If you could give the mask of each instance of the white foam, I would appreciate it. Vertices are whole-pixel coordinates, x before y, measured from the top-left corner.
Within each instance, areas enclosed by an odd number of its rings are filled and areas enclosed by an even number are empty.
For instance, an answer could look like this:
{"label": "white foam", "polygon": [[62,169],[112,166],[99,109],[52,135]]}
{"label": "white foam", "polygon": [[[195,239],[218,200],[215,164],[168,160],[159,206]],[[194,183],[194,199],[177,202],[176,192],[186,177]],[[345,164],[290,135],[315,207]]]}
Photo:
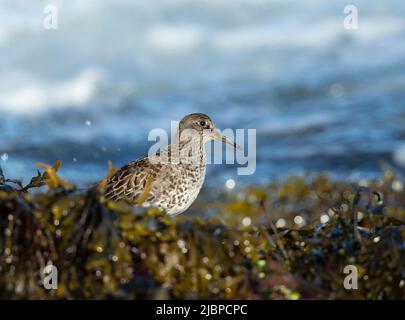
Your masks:
{"label": "white foam", "polygon": [[182,27],[167,25],[161,25],[153,27],[147,32],[146,37],[146,41],[147,45],[154,49],[161,51],[171,51],[182,52],[190,50],[196,48],[200,42],[202,37],[202,32],[197,28],[190,26],[186,26]]}
{"label": "white foam", "polygon": [[9,37],[9,34],[5,31],[7,30],[1,29],[0,30],[0,46],[4,44],[8,41]]}
{"label": "white foam", "polygon": [[288,26],[277,26],[276,24],[254,25],[249,27],[231,28],[222,30],[215,35],[212,40],[214,47],[223,50],[229,51],[247,49],[257,49],[261,47],[281,46],[289,47],[314,46],[319,47],[323,47],[327,46],[333,42],[339,34],[343,32],[339,20],[333,20],[335,21],[320,22],[315,25],[309,25],[303,22]]}
{"label": "white foam", "polygon": [[333,122],[334,120],[332,116],[327,114],[323,114],[315,114],[301,115],[294,118],[290,117],[281,118],[270,123],[265,125],[265,127],[259,128],[261,132],[271,134],[281,134],[291,132],[296,132],[308,130],[313,128],[325,126]]}
{"label": "white foam", "polygon": [[102,79],[102,74],[98,70],[90,69],[86,69],[71,79],[57,83],[43,82],[37,79],[33,79],[27,80],[23,83],[10,88],[10,86],[2,86],[0,90],[0,110],[16,113],[30,114],[36,112],[43,111],[48,108],[55,108],[69,106],[83,106],[91,100],[95,93],[98,86]]}
{"label": "white foam", "polygon": [[359,28],[354,31],[347,31],[352,35],[358,40],[366,42],[371,42],[390,35],[393,35],[404,30],[405,24],[403,20],[395,17],[379,17],[378,20],[369,18],[362,19],[359,23]]}
{"label": "white foam", "polygon": [[401,146],[393,152],[393,159],[395,163],[403,167],[405,167],[405,145],[403,145]]}
{"label": "white foam", "polygon": [[288,25],[275,22],[268,24],[253,24],[237,28],[221,29],[212,37],[212,42],[213,46],[219,49],[227,51],[236,51],[246,49],[257,49],[263,47],[281,46],[289,48],[303,47],[322,48],[335,45],[337,40],[344,36],[349,36],[357,41],[365,43],[373,42],[388,36],[393,35],[404,30],[405,23],[402,19],[395,17],[387,17],[369,18],[363,18],[357,30],[346,30],[342,25],[343,18],[340,17],[332,19],[314,21],[312,24],[305,20],[298,20]]}

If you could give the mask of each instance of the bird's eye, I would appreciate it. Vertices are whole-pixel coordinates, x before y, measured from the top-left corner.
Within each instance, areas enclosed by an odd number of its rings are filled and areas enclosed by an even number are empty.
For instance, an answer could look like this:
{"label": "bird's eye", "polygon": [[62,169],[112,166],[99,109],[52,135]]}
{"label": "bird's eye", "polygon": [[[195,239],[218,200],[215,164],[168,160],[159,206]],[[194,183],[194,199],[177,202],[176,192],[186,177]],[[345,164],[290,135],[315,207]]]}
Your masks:
{"label": "bird's eye", "polygon": [[206,126],[206,122],[204,121],[200,121],[199,125],[200,123],[200,126],[205,127]]}

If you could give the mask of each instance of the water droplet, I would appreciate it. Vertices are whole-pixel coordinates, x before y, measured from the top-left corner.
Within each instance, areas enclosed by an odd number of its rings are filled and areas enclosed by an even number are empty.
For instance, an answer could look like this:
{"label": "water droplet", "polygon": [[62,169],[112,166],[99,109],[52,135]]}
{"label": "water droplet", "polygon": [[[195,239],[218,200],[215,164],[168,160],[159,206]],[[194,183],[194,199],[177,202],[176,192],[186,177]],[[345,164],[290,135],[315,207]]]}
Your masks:
{"label": "water droplet", "polygon": [[177,242],[178,247],[181,248],[185,248],[186,243],[185,242],[183,239],[179,239]]}
{"label": "water droplet", "polygon": [[303,217],[302,217],[298,215],[294,217],[294,223],[298,225],[300,225],[304,224],[304,220]]}
{"label": "water droplet", "polygon": [[8,160],[9,157],[7,153],[3,153],[1,156],[1,158],[4,162]]}
{"label": "water droplet", "polygon": [[278,219],[276,222],[276,226],[277,228],[281,228],[285,227],[286,223],[286,220],[282,218]]}
{"label": "water droplet", "polygon": [[92,124],[93,123],[89,120],[86,120],[85,122],[86,126],[91,126]]}
{"label": "water droplet", "polygon": [[333,209],[329,208],[328,210],[328,214],[331,218],[332,217],[335,215],[335,211]]}
{"label": "water droplet", "polygon": [[266,261],[262,259],[263,260],[259,260],[257,263],[258,268],[262,269],[263,268],[265,267],[266,263]]}
{"label": "water droplet", "polygon": [[357,212],[357,217],[358,221],[362,220],[364,217],[364,213],[360,211]]}
{"label": "water droplet", "polygon": [[184,272],[184,267],[180,264],[176,264],[175,266],[175,270],[176,269],[181,272]]}
{"label": "water droplet", "polygon": [[245,228],[246,227],[250,226],[252,222],[250,217],[246,217],[242,219],[242,224]]}
{"label": "water droplet", "polygon": [[234,179],[228,179],[226,182],[226,187],[229,189],[234,189],[236,185],[236,183]]}
{"label": "water droplet", "polygon": [[325,223],[329,222],[330,219],[328,215],[327,214],[323,214],[320,218],[320,222],[324,224]]}
{"label": "water droplet", "polygon": [[397,192],[401,192],[403,190],[403,186],[404,187],[402,182],[398,180],[394,180],[392,183],[392,189]]}

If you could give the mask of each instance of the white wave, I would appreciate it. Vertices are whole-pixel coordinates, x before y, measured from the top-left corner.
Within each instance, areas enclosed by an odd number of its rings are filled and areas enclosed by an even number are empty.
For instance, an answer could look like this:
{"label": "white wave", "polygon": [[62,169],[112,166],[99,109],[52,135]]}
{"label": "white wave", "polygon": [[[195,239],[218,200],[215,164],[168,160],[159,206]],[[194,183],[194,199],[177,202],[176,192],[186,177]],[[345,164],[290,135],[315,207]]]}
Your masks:
{"label": "white wave", "polygon": [[308,114],[310,115],[301,116],[293,118],[289,116],[287,117],[281,117],[276,120],[274,120],[262,127],[259,126],[259,130],[263,133],[272,134],[282,134],[292,132],[301,132],[312,129],[325,126],[333,123],[334,119],[332,115],[322,114]]}
{"label": "white wave", "polygon": [[393,152],[393,159],[395,163],[402,167],[405,167],[405,145],[403,145],[401,146]]}
{"label": "white wave", "polygon": [[381,17],[375,18],[367,18],[360,20],[359,24],[359,28],[356,30],[347,31],[359,41],[368,42],[376,41],[377,40],[390,35],[394,35],[399,32],[403,31],[405,27],[405,23],[403,19],[401,19],[394,17],[385,17]]}
{"label": "white wave", "polygon": [[340,20],[337,19],[324,22],[318,22],[312,26],[305,21],[289,25],[265,24],[267,25],[254,25],[249,27],[226,29],[219,32],[214,36],[212,41],[214,46],[220,50],[231,51],[237,51],[245,49],[259,49],[263,47],[285,47],[289,48],[308,47],[315,48],[327,47],[334,44],[336,39],[344,32]]}
{"label": "white wave", "polygon": [[187,27],[180,27],[168,25],[161,25],[153,27],[147,32],[146,37],[146,44],[150,47],[157,50],[182,52],[190,50],[196,48],[200,42],[202,38],[202,32],[197,28],[191,26]]}
{"label": "white wave", "polygon": [[30,114],[54,107],[77,106],[82,106],[89,102],[93,97],[99,84],[102,80],[102,75],[99,70],[91,69],[86,69],[76,76],[69,80],[58,83],[41,82],[39,79],[30,79],[11,88],[3,85],[0,89],[0,110],[15,113],[19,113]]}
{"label": "white wave", "polygon": [[4,45],[5,44],[6,44],[10,37],[9,38],[9,33],[5,32],[7,31],[3,29],[0,29],[0,46]]}
{"label": "white wave", "polygon": [[329,19],[326,21],[319,20],[312,24],[305,20],[297,21],[288,25],[279,25],[276,23],[260,25],[253,24],[247,27],[243,27],[224,29],[219,29],[212,38],[212,42],[213,46],[219,49],[229,51],[237,51],[245,49],[257,49],[261,47],[281,46],[290,48],[299,47],[308,47],[315,48],[327,47],[331,45],[335,45],[337,40],[344,36],[350,36],[356,41],[369,43],[391,35],[394,35],[404,30],[405,26],[405,22],[401,19],[394,17],[379,17],[377,21],[375,18],[366,18],[362,19],[357,30],[347,30],[343,27],[341,18]]}

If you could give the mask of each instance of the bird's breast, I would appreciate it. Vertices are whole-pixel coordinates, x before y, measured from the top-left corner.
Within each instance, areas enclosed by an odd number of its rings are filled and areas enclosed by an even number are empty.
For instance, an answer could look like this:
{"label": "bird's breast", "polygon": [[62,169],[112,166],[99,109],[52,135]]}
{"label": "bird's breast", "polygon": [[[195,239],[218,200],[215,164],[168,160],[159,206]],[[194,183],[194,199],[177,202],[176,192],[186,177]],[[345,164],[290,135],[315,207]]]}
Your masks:
{"label": "bird's breast", "polygon": [[167,213],[172,215],[181,213],[188,209],[198,196],[204,181],[206,169],[205,166],[187,165],[178,166],[178,165],[168,169],[166,175],[160,179],[160,183],[155,184],[156,192],[159,196],[155,200],[153,205],[157,206],[166,211]]}

